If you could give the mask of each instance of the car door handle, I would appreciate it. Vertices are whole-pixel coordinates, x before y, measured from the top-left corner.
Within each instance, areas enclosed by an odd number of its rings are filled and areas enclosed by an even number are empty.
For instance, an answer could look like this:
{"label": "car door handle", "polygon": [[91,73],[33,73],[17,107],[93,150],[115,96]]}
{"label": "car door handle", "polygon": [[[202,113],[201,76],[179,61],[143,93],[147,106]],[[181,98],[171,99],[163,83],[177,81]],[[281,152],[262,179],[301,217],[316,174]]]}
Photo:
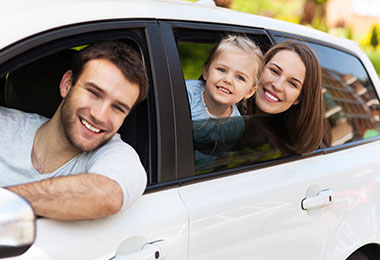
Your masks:
{"label": "car door handle", "polygon": [[133,253],[118,255],[117,255],[111,259],[114,260],[156,260],[165,259],[166,255],[164,249],[164,240],[160,240],[148,243],[147,243],[142,246],[141,250],[133,252]]}
{"label": "car door handle", "polygon": [[308,197],[304,198],[301,203],[301,206],[303,210],[307,210],[310,209],[323,207],[328,205],[332,203],[333,201],[332,191],[329,189],[325,189],[327,190],[321,190],[316,196]]}

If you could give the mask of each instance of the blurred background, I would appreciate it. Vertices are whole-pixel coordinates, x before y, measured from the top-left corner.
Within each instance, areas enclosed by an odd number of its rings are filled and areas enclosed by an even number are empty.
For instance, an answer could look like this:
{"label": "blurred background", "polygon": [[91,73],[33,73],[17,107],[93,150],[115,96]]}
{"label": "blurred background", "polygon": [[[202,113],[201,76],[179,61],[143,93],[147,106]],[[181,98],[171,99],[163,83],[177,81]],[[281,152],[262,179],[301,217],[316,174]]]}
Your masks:
{"label": "blurred background", "polygon": [[[347,38],[357,42],[366,53],[372,62],[380,77],[380,0],[214,0],[217,5],[223,7],[245,12],[274,18],[305,25],[341,37]],[[197,0],[188,0],[192,2]]]}

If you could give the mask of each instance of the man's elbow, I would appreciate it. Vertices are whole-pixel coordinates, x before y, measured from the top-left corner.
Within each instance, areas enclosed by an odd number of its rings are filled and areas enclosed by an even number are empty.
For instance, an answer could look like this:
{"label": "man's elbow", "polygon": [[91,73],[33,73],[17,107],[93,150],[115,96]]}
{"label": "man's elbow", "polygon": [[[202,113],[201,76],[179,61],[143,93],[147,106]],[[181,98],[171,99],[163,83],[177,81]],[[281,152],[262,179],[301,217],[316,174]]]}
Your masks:
{"label": "man's elbow", "polygon": [[115,181],[107,190],[104,195],[103,200],[102,206],[104,210],[104,216],[108,216],[117,214],[121,210],[123,203],[123,193],[119,185]]}

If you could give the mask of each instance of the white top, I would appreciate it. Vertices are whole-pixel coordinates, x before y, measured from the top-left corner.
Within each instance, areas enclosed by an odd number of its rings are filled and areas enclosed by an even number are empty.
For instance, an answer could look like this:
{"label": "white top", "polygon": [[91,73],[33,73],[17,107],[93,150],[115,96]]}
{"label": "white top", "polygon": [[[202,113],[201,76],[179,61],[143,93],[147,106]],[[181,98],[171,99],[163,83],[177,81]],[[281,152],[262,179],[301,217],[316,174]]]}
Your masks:
{"label": "white top", "polygon": [[55,177],[85,173],[92,173],[106,176],[119,184],[123,192],[123,209],[128,207],[144,192],[146,185],[147,177],[144,169],[137,154],[132,147],[121,140],[120,135],[116,134],[108,143],[90,152],[82,152],[53,172],[44,174],[40,174],[32,165],[31,156],[34,138],[35,134],[42,124],[49,119],[36,114],[27,113],[12,109],[0,107],[0,171],[1,175],[0,182],[0,187],[4,187],[33,182]]}

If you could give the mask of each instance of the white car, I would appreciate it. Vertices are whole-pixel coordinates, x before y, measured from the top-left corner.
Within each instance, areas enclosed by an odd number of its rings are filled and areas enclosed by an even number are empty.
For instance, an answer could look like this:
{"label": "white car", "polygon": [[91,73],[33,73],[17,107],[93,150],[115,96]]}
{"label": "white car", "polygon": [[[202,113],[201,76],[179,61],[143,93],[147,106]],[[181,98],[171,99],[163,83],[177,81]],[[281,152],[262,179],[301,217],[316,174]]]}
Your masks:
{"label": "white car", "polygon": [[[120,130],[123,139],[135,147],[148,174],[148,187],[143,196],[129,209],[114,216],[92,221],[58,221],[38,217],[35,227],[30,213],[16,214],[4,194],[0,200],[0,218],[0,257],[16,256],[12,259],[64,260],[87,259],[166,259],[170,260],[231,259],[348,260],[380,259],[380,108],[379,103],[380,81],[369,59],[356,44],[309,28],[281,21],[216,7],[211,4],[169,0],[61,0],[17,1],[3,0],[0,14],[0,105],[51,116],[59,102],[58,81],[68,66],[70,56],[77,47],[103,40],[116,39],[128,41],[141,53],[149,73],[150,93],[148,99],[136,108]],[[265,51],[271,46],[286,39],[302,40],[316,51],[323,68],[323,92],[325,103],[325,115],[331,130],[331,141],[310,154],[285,156],[269,145],[228,153],[228,160],[219,160],[218,166],[198,172],[194,164],[193,128],[184,80],[199,77],[209,50],[220,37],[229,33],[242,33],[253,39]],[[20,235],[28,231],[28,237]]]}

